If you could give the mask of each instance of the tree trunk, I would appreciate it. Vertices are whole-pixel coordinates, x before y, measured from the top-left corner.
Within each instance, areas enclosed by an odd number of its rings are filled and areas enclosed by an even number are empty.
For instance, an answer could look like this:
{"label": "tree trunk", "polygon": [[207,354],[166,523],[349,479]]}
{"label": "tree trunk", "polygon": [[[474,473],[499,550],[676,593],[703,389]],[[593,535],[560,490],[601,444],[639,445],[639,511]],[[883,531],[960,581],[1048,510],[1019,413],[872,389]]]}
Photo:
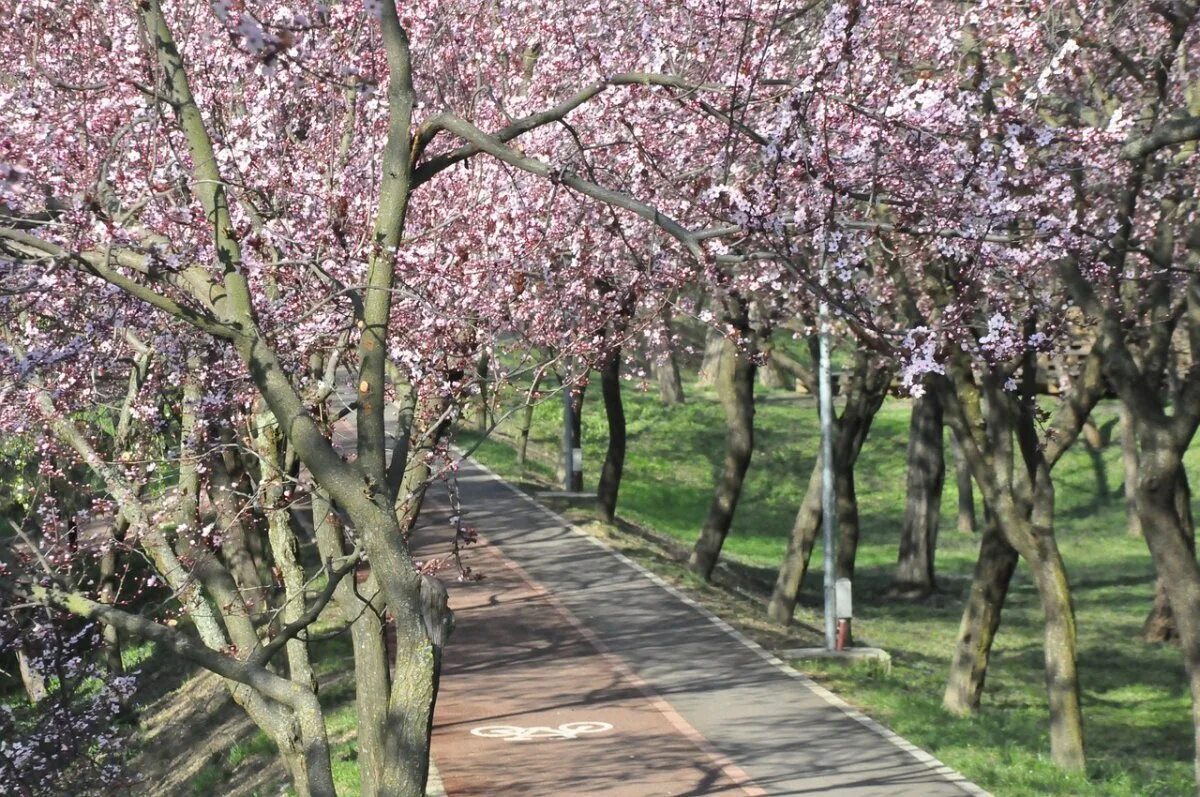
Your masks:
{"label": "tree trunk", "polygon": [[836,565],[837,578],[853,579],[860,531],[854,473],[857,456],[851,457],[835,457],[834,476],[838,526],[838,535]]}
{"label": "tree trunk", "polygon": [[1077,665],[1076,628],[1069,584],[1064,566],[1053,535],[1037,535],[1036,557],[1027,560],[1033,572],[1045,618],[1044,652],[1050,719],[1051,758],[1057,766],[1070,771],[1084,771],[1086,764]]}
{"label": "tree trunk", "polygon": [[48,694],[46,678],[31,665],[29,656],[23,647],[17,647],[16,654],[21,679],[30,703],[35,705],[45,699]]}
{"label": "tree trunk", "polygon": [[945,474],[942,407],[936,391],[929,391],[913,403],[907,454],[907,489],[905,514],[901,534],[898,562],[891,590],[893,595],[908,599],[923,599],[937,590],[934,565],[942,492]]}
{"label": "tree trunk", "polygon": [[[572,413],[570,435],[571,433],[571,449],[582,449],[582,415],[584,407],[585,392],[587,386],[585,382],[579,385],[577,389],[570,389]],[[579,469],[572,469],[569,490],[575,492],[582,492],[584,488],[584,470],[581,463]]]}
{"label": "tree trunk", "polygon": [[709,327],[706,331],[705,346],[698,377],[699,384],[705,386],[712,386],[717,385],[724,348],[726,342],[724,336],[717,329]]}
{"label": "tree trunk", "polygon": [[977,523],[975,511],[973,483],[969,466],[962,453],[958,441],[950,434],[955,471],[955,475],[958,498],[957,517],[957,528],[960,533],[973,534],[977,531]]}
{"label": "tree trunk", "polygon": [[479,393],[475,409],[475,427],[480,432],[487,432],[489,425],[489,395],[488,391],[489,359],[487,353],[481,355],[477,363],[476,372]]}
{"label": "tree trunk", "polygon": [[[117,574],[119,563],[119,550],[129,526],[128,520],[121,514],[114,521],[111,530],[112,539],[102,556],[100,561],[98,579],[99,590],[98,601],[111,606],[115,603],[119,584],[119,579]],[[103,644],[105,652],[106,669],[111,676],[118,676],[124,673],[121,651],[121,640],[120,633],[116,626],[106,622],[103,626]]]}
{"label": "tree trunk", "polygon": [[723,405],[727,428],[727,441],[725,457],[706,519],[689,560],[689,568],[706,580],[710,579],[731,524],[753,451],[754,386],[755,370],[752,351],[742,351],[734,341],[724,340],[724,351],[718,370],[717,388]]}
{"label": "tree trunk", "polygon": [[659,385],[660,399],[663,406],[672,406],[685,403],[685,397],[682,384],[680,370],[675,350],[673,333],[670,312],[664,311],[662,315],[662,321],[669,345],[665,353],[665,358],[661,361],[656,361],[654,366]]}
{"label": "tree trunk", "polygon": [[805,494],[798,511],[789,538],[787,551],[779,569],[767,612],[771,620],[781,625],[787,625],[792,622],[794,611],[807,570],[817,533],[821,526],[822,510],[821,504],[822,460],[818,455]]}
{"label": "tree trunk", "polygon": [[[1166,473],[1166,466],[1147,472],[1143,471],[1139,479],[1136,498],[1144,533],[1152,554],[1158,574],[1164,584],[1179,634],[1180,647],[1191,692],[1195,751],[1194,763],[1197,780],[1200,784],[1200,567],[1187,543],[1187,535],[1181,526],[1175,501],[1176,479]],[[1145,459],[1148,453],[1144,447],[1142,453]],[[1179,466],[1176,462],[1170,472]]]}
{"label": "tree trunk", "polygon": [[[860,356],[847,380],[846,401],[840,418],[834,417],[834,471],[839,530],[837,549],[837,573],[839,578],[853,578],[859,533],[859,523],[854,475],[854,469],[874,418],[882,404],[890,377],[889,373],[874,367],[867,357]],[[818,456],[803,500],[793,525],[786,554],[780,567],[768,606],[768,616],[780,625],[790,624],[808,568],[812,550],[821,527],[821,460]]]}
{"label": "tree trunk", "polygon": [[531,387],[523,412],[519,436],[518,453],[518,467],[520,472],[524,473],[527,464],[528,446],[533,417],[536,398],[543,374],[539,371]]}
{"label": "tree trunk", "polygon": [[620,485],[623,473],[626,450],[626,422],[621,393],[620,364],[620,350],[611,353],[602,366],[601,375],[602,392],[608,427],[608,446],[600,477],[597,496],[600,515],[604,521],[610,523],[614,521]]}
{"label": "tree trunk", "polygon": [[1122,403],[1120,410],[1119,421],[1121,432],[1121,440],[1127,522],[1127,531],[1130,536],[1139,537],[1143,536],[1142,519],[1137,507],[1137,486],[1139,467],[1139,458],[1137,437],[1132,420],[1132,412]]}
{"label": "tree trunk", "polygon": [[970,593],[963,614],[942,705],[955,715],[964,715],[978,711],[987,671],[992,644],[1001,621],[1001,614],[1018,559],[1018,553],[1004,538],[995,515],[985,508],[985,522]]}
{"label": "tree trunk", "polygon": [[[1145,642],[1158,644],[1178,641],[1179,635],[1174,615],[1171,608],[1166,586],[1160,574],[1156,578],[1154,603],[1143,625],[1142,637]],[[1184,541],[1194,559],[1195,553],[1195,527],[1191,507],[1191,490],[1185,471],[1181,466],[1177,473],[1175,505],[1180,530],[1184,536]]]}
{"label": "tree trunk", "polygon": [[780,389],[795,390],[795,378],[779,364],[774,355],[773,345],[769,343],[764,346],[766,356],[762,366],[759,370],[760,384],[767,389]]}

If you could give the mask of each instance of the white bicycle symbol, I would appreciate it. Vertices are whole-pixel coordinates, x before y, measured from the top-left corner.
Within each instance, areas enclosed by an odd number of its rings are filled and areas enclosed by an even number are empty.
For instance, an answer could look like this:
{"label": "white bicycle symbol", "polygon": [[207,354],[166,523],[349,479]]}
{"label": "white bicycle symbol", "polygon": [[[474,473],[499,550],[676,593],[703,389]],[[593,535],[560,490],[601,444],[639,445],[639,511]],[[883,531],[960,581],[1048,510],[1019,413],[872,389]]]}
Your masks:
{"label": "white bicycle symbol", "polygon": [[509,742],[520,742],[525,741],[575,739],[580,735],[600,733],[612,730],[613,726],[608,723],[596,721],[582,721],[562,724],[556,728],[545,726],[520,727],[499,725],[478,727],[471,730],[471,734],[479,737],[502,739]]}

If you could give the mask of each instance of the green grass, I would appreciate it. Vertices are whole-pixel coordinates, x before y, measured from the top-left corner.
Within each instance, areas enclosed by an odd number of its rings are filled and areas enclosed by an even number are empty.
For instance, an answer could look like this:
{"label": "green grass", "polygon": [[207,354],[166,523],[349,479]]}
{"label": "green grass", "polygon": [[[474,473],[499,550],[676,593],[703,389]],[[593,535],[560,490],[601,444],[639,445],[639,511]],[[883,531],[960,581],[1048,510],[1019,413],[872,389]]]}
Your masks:
{"label": "green grass", "polygon": [[[890,675],[871,668],[804,665],[815,677],[1000,797],[1088,794],[1122,797],[1193,794],[1190,704],[1179,653],[1173,648],[1142,645],[1136,638],[1152,599],[1153,569],[1143,541],[1126,535],[1119,446],[1110,444],[1095,458],[1078,444],[1056,468],[1057,533],[1073,586],[1078,618],[1081,679],[1089,761],[1087,777],[1063,775],[1049,762],[1041,647],[1041,617],[1035,590],[1023,567],[1014,581],[995,648],[980,716],[962,719],[949,716],[939,706],[948,663],[977,549],[977,538],[957,531],[953,515],[957,500],[952,470],[946,483],[937,564],[943,594],[928,602],[911,604],[887,599],[904,506],[905,454],[910,407],[906,401],[889,401],[876,419],[856,471],[862,530],[855,587],[856,635],[887,650],[894,656]],[[642,393],[626,382],[629,447],[618,512],[620,516],[690,545],[702,522],[723,451],[724,423],[714,395],[689,384],[687,405],[671,408],[660,407],[656,393]],[[727,556],[768,569],[777,565],[818,449],[818,426],[813,402],[782,391],[762,391],[756,408],[756,452],[725,551]],[[551,478],[559,449],[560,407],[556,400],[538,406],[531,436],[529,469],[521,474],[512,447],[516,421],[506,422],[491,440],[463,431],[459,438],[480,460],[508,478]],[[606,443],[606,426],[597,388],[588,392],[583,419],[586,487],[593,490]],[[819,622],[815,612],[821,568],[819,551],[810,569],[799,619]],[[1115,414],[1114,406],[1101,406],[1096,417],[1101,424]],[[1187,457],[1192,471],[1200,464],[1199,449]]]}

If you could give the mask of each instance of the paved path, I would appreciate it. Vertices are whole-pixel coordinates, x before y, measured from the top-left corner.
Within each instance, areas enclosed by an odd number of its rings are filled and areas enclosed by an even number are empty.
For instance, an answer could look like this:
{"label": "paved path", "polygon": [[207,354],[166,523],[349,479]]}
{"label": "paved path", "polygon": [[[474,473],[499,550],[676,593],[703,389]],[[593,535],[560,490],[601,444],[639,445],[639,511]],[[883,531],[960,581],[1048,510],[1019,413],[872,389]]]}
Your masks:
{"label": "paved path", "polygon": [[433,752],[449,797],[529,797],[691,795],[836,795],[840,797],[943,797],[986,794],[948,768],[856,712],[621,555],[579,531],[478,466],[465,461],[459,479],[462,503],[483,541],[467,552],[467,564],[488,576],[481,582],[449,585],[458,624],[449,644],[436,716]]}

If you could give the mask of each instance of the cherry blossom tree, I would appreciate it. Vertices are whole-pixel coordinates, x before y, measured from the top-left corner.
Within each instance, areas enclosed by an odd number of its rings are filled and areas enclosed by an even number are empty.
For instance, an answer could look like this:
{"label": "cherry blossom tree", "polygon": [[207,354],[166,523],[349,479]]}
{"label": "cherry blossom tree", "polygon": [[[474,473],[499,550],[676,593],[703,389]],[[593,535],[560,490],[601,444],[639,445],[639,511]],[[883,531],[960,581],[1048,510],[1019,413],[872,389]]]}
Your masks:
{"label": "cherry blossom tree", "polygon": [[[514,341],[597,360],[614,342],[595,330],[614,327],[638,281],[669,288],[705,257],[710,240],[738,231],[704,203],[702,191],[730,169],[721,149],[734,111],[749,102],[740,82],[781,9],[712,3],[592,4],[537,14],[527,5],[462,3],[398,10],[391,1],[326,4],[106,2],[79,7],[11,0],[0,11],[18,23],[0,33],[2,212],[5,428],[67,451],[94,473],[113,516],[110,546],[146,554],[154,566],[149,586],[168,590],[167,612],[147,617],[125,597],[29,572],[29,548],[0,574],[5,595],[100,621],[117,634],[145,638],[224,677],[234,698],[276,743],[301,794],[333,794],[328,742],[306,640],[325,607],[338,608],[355,638],[359,757],[363,794],[418,795],[425,790],[431,712],[446,621],[445,595],[406,546],[428,483],[437,477],[446,426],[474,387],[469,365]],[[291,520],[306,507],[322,560],[316,572],[300,561]],[[353,373],[353,434],[338,433],[341,374]],[[384,647],[383,617],[395,626],[395,652]],[[455,523],[452,544],[469,541],[470,531]]]}

